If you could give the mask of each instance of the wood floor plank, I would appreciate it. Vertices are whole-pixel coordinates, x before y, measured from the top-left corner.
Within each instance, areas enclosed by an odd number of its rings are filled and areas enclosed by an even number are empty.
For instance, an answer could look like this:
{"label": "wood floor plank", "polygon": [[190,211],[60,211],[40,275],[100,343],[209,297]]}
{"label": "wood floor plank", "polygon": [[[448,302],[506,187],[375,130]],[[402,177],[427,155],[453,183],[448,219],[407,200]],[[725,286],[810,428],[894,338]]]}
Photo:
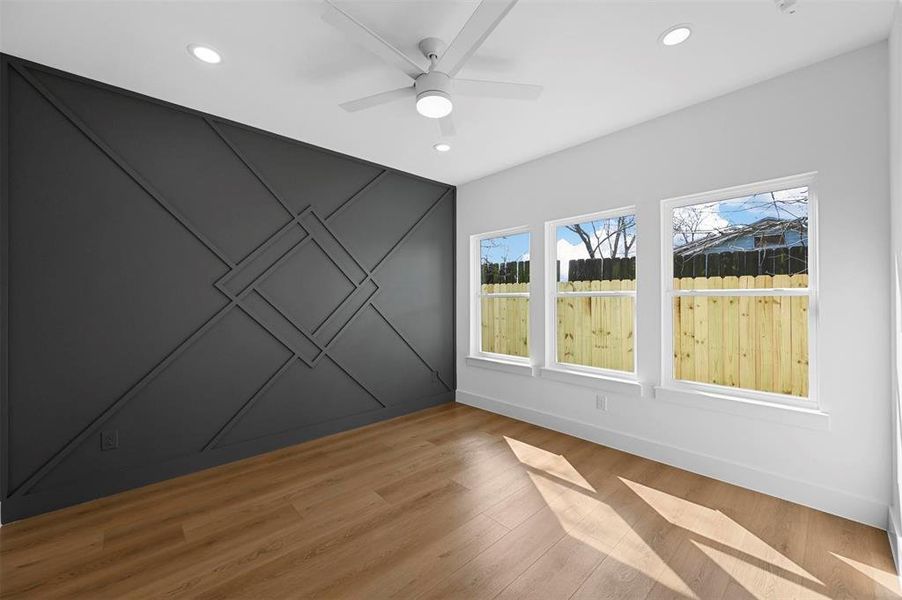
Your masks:
{"label": "wood floor plank", "polygon": [[[424,599],[449,598],[467,598],[472,599],[493,598],[521,573],[537,560],[564,535],[558,515],[550,507],[541,511],[507,534],[498,542],[420,596]],[[575,518],[565,514],[563,518]]]}
{"label": "wood floor plank", "polygon": [[[734,486],[706,480],[700,488],[672,500],[680,506],[678,511],[660,513],[667,521],[680,527],[677,531],[680,540],[671,559],[666,560],[669,568],[698,598],[709,597],[718,598],[723,596],[732,579],[727,570],[735,571],[748,564],[744,559],[735,557],[731,551],[738,548],[745,537],[745,530],[734,523],[719,510],[719,506],[739,503],[745,491]],[[673,586],[661,580],[649,591],[647,598],[672,598],[675,591]],[[736,590],[737,598],[751,597]],[[687,498],[697,499],[699,503],[691,502]],[[652,505],[658,510],[656,503]]]}
{"label": "wood floor plank", "polygon": [[479,515],[444,536],[412,549],[403,556],[393,556],[391,565],[385,565],[383,561],[373,563],[366,568],[357,570],[353,577],[334,582],[317,591],[319,596],[337,598],[359,598],[363,600],[374,598],[412,598],[421,594],[449,572],[455,571],[504,536],[510,530],[483,515]]}
{"label": "wood floor plank", "polygon": [[440,432],[461,421],[474,419],[473,415],[455,411],[453,405],[445,404],[414,413],[277,450],[248,459],[234,462],[139,488],[65,509],[67,520],[56,518],[60,511],[37,516],[16,523],[15,532],[4,546],[10,548],[34,534],[41,536],[58,533],[62,529],[84,526],[122,512],[157,504],[171,497],[180,496],[211,484],[216,486],[229,485],[235,476],[245,479],[249,475],[263,469],[268,469],[295,472],[298,467],[290,463],[305,463],[311,459],[329,457],[329,461],[338,460],[341,452],[353,449],[359,453],[366,454],[391,445],[399,446],[408,438],[404,435],[411,431],[421,437],[425,431]]}
{"label": "wood floor plank", "polygon": [[[297,509],[302,521],[291,523],[267,536],[259,536],[250,543],[237,545],[228,544],[226,538],[219,538],[227,543],[216,548],[207,546],[213,551],[195,554],[189,563],[180,562],[175,568],[148,578],[144,583],[133,582],[133,587],[139,596],[148,598],[194,596],[223,582],[251,571],[256,567],[298,548],[314,548],[337,533],[353,531],[358,524],[370,522],[389,512],[390,506],[380,497],[373,492],[366,494],[349,494],[341,498],[332,498],[317,504]],[[212,535],[221,536],[221,530]]]}
{"label": "wood floor plank", "polygon": [[[288,593],[301,596],[310,588],[331,584],[347,576],[350,571],[363,568],[373,558],[387,552],[396,552],[411,541],[424,542],[441,531],[442,523],[451,528],[455,519],[469,520],[475,516],[473,508],[468,509],[464,500],[467,490],[453,481],[418,497],[412,498],[405,504],[392,506],[390,511],[323,539],[296,543],[290,550],[197,596],[208,600],[235,597],[283,597]],[[440,524],[435,515],[445,516]],[[369,548],[371,552],[361,552],[360,548]],[[450,514],[443,512],[450,508]]]}
{"label": "wood floor plank", "polygon": [[[714,484],[710,480],[669,468],[662,468],[658,475],[642,477],[642,482],[624,478],[624,484],[628,489],[621,492],[620,497],[612,499],[612,505],[617,514],[622,514],[632,522],[624,535],[574,594],[572,598],[645,598],[656,585],[662,585],[677,594],[693,597],[692,591],[679,573],[673,570],[669,563],[683,539],[683,530],[677,522],[691,509],[691,503],[683,499],[693,491],[704,494],[706,487]],[[657,487],[648,486],[653,480]]]}
{"label": "wood floor plank", "polygon": [[585,457],[591,457],[594,463],[592,469],[606,471],[608,463],[616,458],[614,454],[605,452],[600,448],[584,441],[573,447],[572,452],[566,452],[566,458],[562,455],[548,457],[537,455],[522,463],[535,474],[543,475],[560,485],[547,485],[543,488],[535,484],[525,486],[512,495],[486,510],[486,514],[498,522],[512,529],[548,505],[550,500],[564,492],[569,485],[584,486],[587,490],[592,491],[591,485],[586,480],[584,474],[579,472],[569,461],[578,462]]}
{"label": "wood floor plank", "polygon": [[812,598],[901,598],[885,532],[532,425],[462,405],[449,404],[339,434],[0,527],[0,598],[360,598],[497,598],[501,599],[702,598],[797,600]]}
{"label": "wood floor plank", "polygon": [[499,594],[498,598],[569,598],[582,584],[629,530],[631,525],[641,514],[628,508],[629,503],[639,504],[637,497],[625,487],[619,477],[612,477],[610,473],[617,472],[622,477],[636,477],[648,471],[662,471],[665,467],[657,463],[632,461],[628,454],[606,452],[605,456],[596,463],[594,472],[587,471],[587,480],[591,486],[594,505],[584,517],[566,528],[566,534],[540,558]]}
{"label": "wood floor plank", "polygon": [[805,551],[805,564],[824,587],[803,588],[801,598],[837,598],[841,599],[864,598],[875,598],[879,596],[878,584],[871,577],[865,576],[860,567],[849,561],[850,557],[859,557],[853,561],[867,565],[871,563],[868,538],[871,528],[864,528],[858,524],[817,511],[813,511],[809,519],[809,534]]}

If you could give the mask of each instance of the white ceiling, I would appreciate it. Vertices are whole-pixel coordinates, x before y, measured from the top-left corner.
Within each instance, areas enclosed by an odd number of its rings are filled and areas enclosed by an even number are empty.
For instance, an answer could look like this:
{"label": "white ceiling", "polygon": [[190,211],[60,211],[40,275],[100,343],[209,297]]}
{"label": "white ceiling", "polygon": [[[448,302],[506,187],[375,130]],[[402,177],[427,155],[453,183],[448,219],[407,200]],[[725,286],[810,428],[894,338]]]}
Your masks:
{"label": "white ceiling", "polygon": [[[458,129],[451,152],[440,154],[431,149],[440,138],[436,122],[417,115],[411,100],[349,115],[337,103],[408,84],[404,75],[353,45],[320,19],[322,5],[313,1],[166,1],[0,0],[0,47],[1,51],[434,179],[459,184],[884,38],[889,32],[895,0],[799,0],[797,15],[781,14],[771,0],[647,1],[520,1],[458,76],[543,84],[545,91],[536,103],[456,97],[453,115]],[[476,5],[476,1],[410,0],[402,1],[338,1],[340,5],[396,46],[416,57],[416,42],[429,35],[451,40]],[[656,42],[659,35],[671,25],[691,22],[695,34],[683,45],[667,49]],[[214,67],[194,61],[185,50],[187,43],[206,43],[222,51],[224,62]]]}

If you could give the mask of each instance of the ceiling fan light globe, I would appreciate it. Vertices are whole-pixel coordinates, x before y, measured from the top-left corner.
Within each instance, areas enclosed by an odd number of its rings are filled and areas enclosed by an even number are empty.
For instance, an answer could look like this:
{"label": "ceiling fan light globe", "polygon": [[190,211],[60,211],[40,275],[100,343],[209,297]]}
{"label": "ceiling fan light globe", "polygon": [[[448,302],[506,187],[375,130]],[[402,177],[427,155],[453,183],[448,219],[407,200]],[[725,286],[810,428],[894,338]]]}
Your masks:
{"label": "ceiling fan light globe", "polygon": [[417,96],[416,107],[418,112],[424,117],[436,119],[442,118],[452,113],[453,105],[450,98],[446,93],[438,91],[428,91],[422,93]]}

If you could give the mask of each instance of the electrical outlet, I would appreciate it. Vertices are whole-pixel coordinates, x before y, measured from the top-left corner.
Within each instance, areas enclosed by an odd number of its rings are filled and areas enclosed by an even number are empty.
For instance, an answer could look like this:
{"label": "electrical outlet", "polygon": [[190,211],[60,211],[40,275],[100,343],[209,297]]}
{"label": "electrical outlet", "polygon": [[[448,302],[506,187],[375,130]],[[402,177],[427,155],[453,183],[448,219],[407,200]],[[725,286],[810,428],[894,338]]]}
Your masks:
{"label": "electrical outlet", "polygon": [[119,446],[118,430],[110,430],[101,432],[101,450],[105,451],[117,449]]}
{"label": "electrical outlet", "polygon": [[597,410],[607,411],[607,396],[600,394],[596,394],[596,406]]}

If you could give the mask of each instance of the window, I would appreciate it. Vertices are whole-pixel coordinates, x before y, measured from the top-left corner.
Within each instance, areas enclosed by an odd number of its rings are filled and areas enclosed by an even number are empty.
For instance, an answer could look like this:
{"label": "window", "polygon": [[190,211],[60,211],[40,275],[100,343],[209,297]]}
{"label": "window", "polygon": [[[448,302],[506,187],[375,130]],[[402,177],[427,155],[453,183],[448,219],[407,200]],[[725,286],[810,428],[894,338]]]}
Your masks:
{"label": "window", "polygon": [[473,339],[475,343],[472,353],[526,361],[529,355],[529,326],[530,236],[528,232],[519,230],[474,237],[474,268],[476,283],[474,309],[475,313]]}
{"label": "window", "polygon": [[811,389],[811,352],[814,329],[813,309],[816,289],[813,239],[813,176],[807,175],[669,201],[663,204],[665,320],[664,384],[720,390],[733,395],[803,406],[816,406]]}
{"label": "window", "polygon": [[558,368],[604,372],[620,376],[635,373],[636,289],[636,219],[632,208],[547,223],[548,278],[550,298],[547,318],[549,326],[547,363]]}
{"label": "window", "polygon": [[763,234],[755,237],[755,248],[763,248],[773,246],[781,246],[786,244],[785,238],[785,234]]}

